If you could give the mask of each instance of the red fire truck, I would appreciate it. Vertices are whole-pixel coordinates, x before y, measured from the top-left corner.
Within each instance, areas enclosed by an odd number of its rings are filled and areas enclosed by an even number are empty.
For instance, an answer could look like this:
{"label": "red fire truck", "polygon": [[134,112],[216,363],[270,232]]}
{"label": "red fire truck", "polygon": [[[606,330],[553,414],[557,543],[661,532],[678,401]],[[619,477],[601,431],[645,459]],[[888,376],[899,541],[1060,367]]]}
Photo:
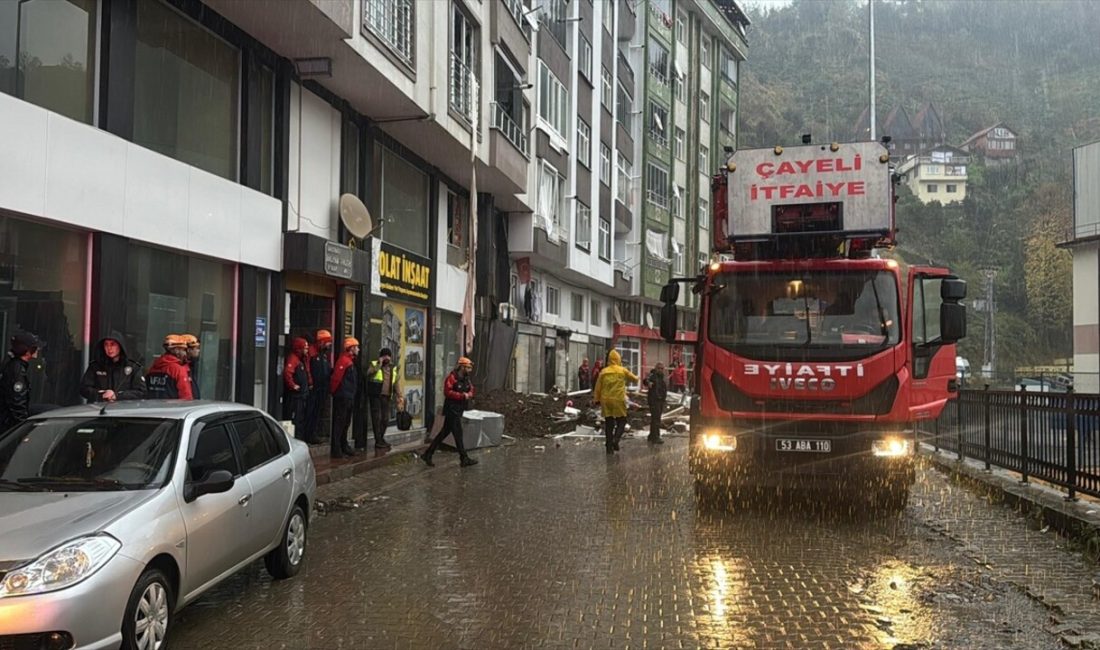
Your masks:
{"label": "red fire truck", "polygon": [[886,147],[874,142],[738,150],[712,182],[714,261],[695,278],[675,278],[662,290],[662,337],[674,340],[680,283],[691,282],[701,301],[694,394],[691,411],[690,465],[698,490],[713,497],[744,488],[842,487],[875,497],[880,507],[903,509],[914,477],[915,422],[935,418],[957,391],[955,343],[966,334],[965,283],[946,269],[906,265],[892,258],[895,240],[894,177]]}

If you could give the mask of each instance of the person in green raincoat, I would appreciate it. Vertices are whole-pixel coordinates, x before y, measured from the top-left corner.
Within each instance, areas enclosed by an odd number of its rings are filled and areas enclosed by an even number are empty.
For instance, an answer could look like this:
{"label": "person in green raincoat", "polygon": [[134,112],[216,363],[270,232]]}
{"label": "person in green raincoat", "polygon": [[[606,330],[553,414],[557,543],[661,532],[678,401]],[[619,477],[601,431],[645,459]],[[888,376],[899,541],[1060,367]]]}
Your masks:
{"label": "person in green raincoat", "polygon": [[604,421],[604,426],[606,453],[611,454],[619,450],[619,443],[625,431],[627,412],[626,387],[628,383],[637,383],[640,379],[629,370],[622,366],[620,354],[613,349],[608,355],[608,364],[599,374],[594,389],[594,403],[600,404]]}

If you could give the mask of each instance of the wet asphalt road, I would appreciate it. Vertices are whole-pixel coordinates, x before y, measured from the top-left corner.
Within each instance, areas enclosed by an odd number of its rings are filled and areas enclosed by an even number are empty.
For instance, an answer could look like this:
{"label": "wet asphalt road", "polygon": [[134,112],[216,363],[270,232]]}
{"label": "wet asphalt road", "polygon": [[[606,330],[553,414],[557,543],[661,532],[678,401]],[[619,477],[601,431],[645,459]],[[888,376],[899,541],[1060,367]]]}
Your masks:
{"label": "wet asphalt road", "polygon": [[293,581],[271,582],[259,562],[182,612],[176,621],[171,648],[990,648],[1044,649],[1062,647],[1048,631],[1049,611],[973,558],[936,523],[978,508],[1001,508],[981,503],[931,469],[922,470],[910,506],[899,516],[830,504],[822,509],[805,501],[765,502],[734,511],[698,505],[687,468],[684,438],[655,449],[640,441],[625,441],[621,455],[608,459],[599,443],[522,442],[512,447],[477,453],[482,464],[460,471],[452,458],[430,471],[415,462],[374,472],[364,484],[376,498],[357,509],[329,514],[313,522],[305,570]]}

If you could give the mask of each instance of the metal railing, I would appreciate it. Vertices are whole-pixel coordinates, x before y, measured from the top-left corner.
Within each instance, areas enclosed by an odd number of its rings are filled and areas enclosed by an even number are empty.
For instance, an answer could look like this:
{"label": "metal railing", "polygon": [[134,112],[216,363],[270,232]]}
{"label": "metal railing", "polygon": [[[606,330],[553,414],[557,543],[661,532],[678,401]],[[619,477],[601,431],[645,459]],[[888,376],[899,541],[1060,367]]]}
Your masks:
{"label": "metal railing", "polygon": [[373,34],[382,40],[405,63],[413,66],[414,49],[413,0],[363,0],[363,24]]}
{"label": "metal railing", "polygon": [[667,67],[663,68],[656,64],[651,63],[649,67],[650,71],[656,82],[666,87],[669,87],[669,80]]}
{"label": "metal railing", "polygon": [[1043,393],[1024,390],[1012,391],[982,389],[961,391],[958,398],[949,402],[939,420],[922,422],[920,430],[934,447],[983,462],[987,470],[995,466],[1020,473],[1023,481],[1035,478],[1067,489],[1069,499],[1074,499],[1079,492],[1100,498],[1100,394]]}
{"label": "metal railing", "polygon": [[456,54],[452,52],[450,57],[451,61],[450,74],[450,107],[472,122],[473,118],[473,103],[476,99],[473,94],[473,78],[470,67]]}
{"label": "metal railing", "polygon": [[502,108],[500,104],[493,103],[493,107],[491,128],[498,130],[523,154],[527,155],[527,144],[528,140],[523,128],[517,125],[509,113]]}

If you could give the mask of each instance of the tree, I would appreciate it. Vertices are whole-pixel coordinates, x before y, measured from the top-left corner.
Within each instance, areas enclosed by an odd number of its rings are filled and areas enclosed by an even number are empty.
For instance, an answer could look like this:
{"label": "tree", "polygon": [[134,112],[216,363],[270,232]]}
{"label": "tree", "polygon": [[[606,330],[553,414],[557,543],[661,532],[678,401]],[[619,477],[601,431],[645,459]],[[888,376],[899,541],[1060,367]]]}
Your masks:
{"label": "tree", "polygon": [[1070,252],[1058,247],[1058,243],[1065,240],[1071,224],[1071,207],[1065,192],[1059,186],[1048,184],[1038,187],[1028,203],[1043,207],[1030,226],[1024,256],[1024,272],[1027,300],[1027,316],[1052,356],[1068,356],[1072,351],[1072,284],[1073,266]]}

